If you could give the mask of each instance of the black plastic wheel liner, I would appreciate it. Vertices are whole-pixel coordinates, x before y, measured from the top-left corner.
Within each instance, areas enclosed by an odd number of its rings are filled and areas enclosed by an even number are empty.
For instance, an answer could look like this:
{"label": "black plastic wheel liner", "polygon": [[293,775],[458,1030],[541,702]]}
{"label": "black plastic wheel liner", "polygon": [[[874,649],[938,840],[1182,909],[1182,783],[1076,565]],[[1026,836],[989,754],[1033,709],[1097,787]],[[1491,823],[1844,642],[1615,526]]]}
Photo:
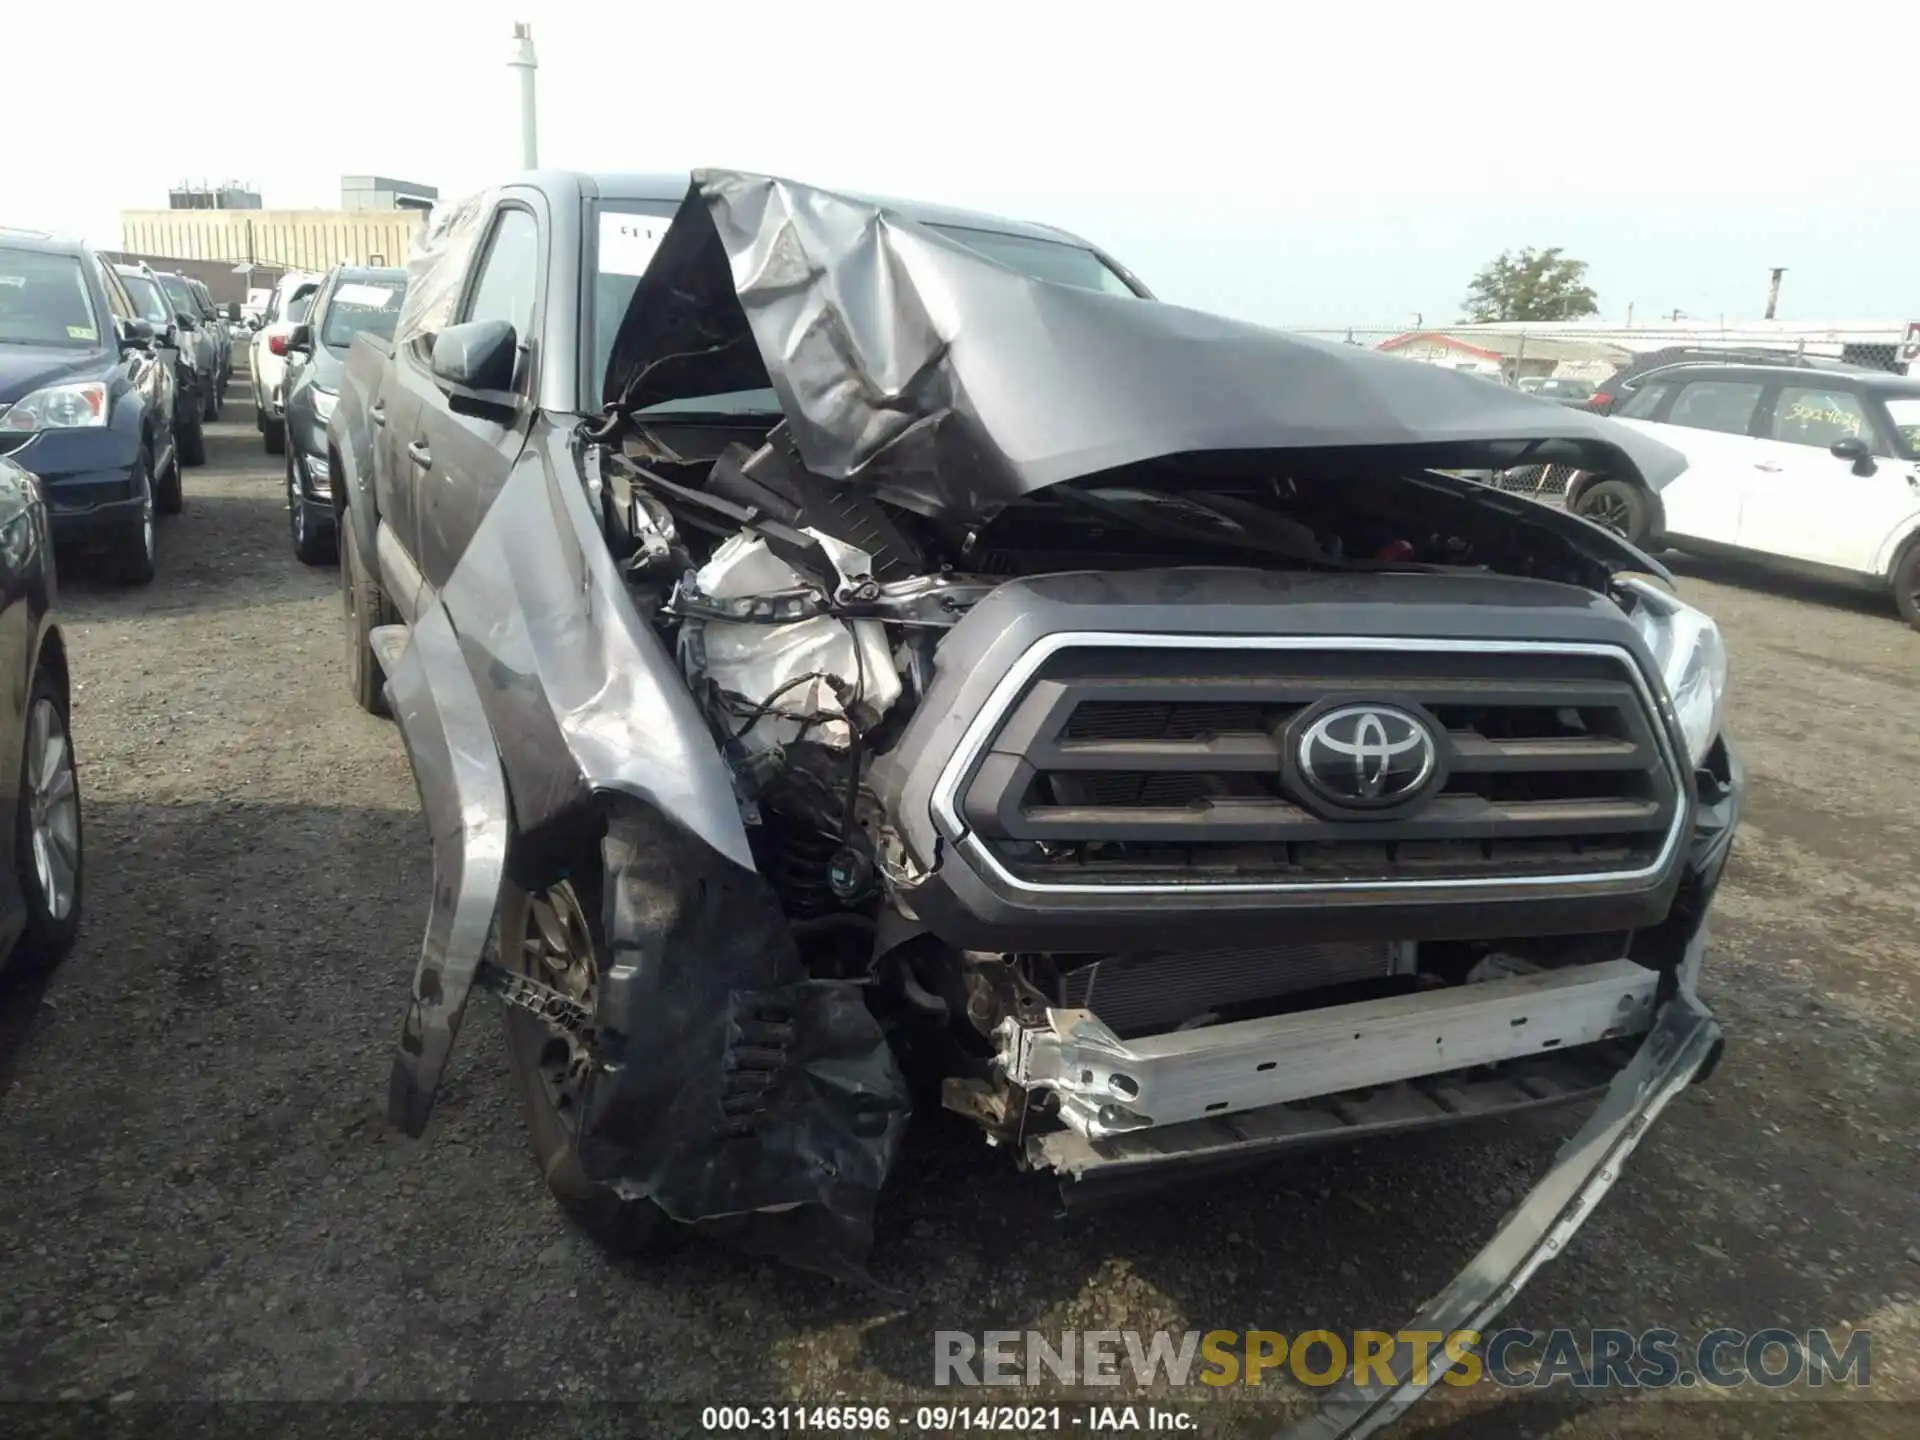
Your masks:
{"label": "black plastic wheel liner", "polygon": [[807,979],[778,902],[764,883],[641,804],[615,801],[604,842],[604,929],[610,954],[602,985],[600,1045],[607,1064],[590,1080],[578,1145],[585,1174],[632,1198],[649,1198],[674,1219],[700,1223],[736,1246],[841,1278],[864,1280],[875,1204],[899,1148],[911,1107],[906,1085],[880,1027],[855,983]]}

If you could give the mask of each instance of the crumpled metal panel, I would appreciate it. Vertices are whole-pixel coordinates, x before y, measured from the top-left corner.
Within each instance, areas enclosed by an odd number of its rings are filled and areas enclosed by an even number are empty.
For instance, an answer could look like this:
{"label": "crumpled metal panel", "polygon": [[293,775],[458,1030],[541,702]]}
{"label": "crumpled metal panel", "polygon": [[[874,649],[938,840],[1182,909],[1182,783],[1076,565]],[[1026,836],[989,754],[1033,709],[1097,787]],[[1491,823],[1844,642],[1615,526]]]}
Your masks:
{"label": "crumpled metal panel", "polygon": [[485,220],[492,210],[499,192],[487,188],[434,209],[406,261],[408,288],[392,339],[396,347],[423,335],[435,334],[449,322],[469,265],[470,255],[479,242]]}
{"label": "crumpled metal panel", "polygon": [[601,981],[599,1046],[603,1059],[587,1090],[578,1150],[585,1173],[633,1199],[648,1198],[676,1220],[708,1223],[741,1247],[773,1253],[799,1266],[850,1278],[862,1275],[876,1201],[904,1135],[911,1103],[883,1031],[853,982],[809,979],[774,895],[763,881],[688,838],[650,808],[615,805],[604,844],[604,926],[612,961]]}
{"label": "crumpled metal panel", "polygon": [[808,469],[830,479],[858,479],[886,498],[921,513],[972,522],[1039,488],[1143,461],[1201,452],[1285,451],[1286,470],[1354,470],[1361,451],[1386,452],[1408,467],[1504,468],[1524,461],[1637,473],[1659,489],[1686,466],[1679,452],[1613,422],[1444,369],[1357,347],[1292,335],[1172,305],[1031,279],[881,205],[762,175],[703,169],[635,293],[615,344],[604,397],[629,407],[772,385]]}

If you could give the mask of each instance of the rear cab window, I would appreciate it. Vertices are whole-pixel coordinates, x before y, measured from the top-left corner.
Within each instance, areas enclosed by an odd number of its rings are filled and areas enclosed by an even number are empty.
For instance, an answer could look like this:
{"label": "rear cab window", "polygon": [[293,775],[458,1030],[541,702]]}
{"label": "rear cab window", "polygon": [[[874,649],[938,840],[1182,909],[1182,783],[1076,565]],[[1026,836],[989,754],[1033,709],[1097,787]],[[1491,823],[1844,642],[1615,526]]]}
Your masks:
{"label": "rear cab window", "polygon": [[1650,419],[1674,387],[1668,382],[1657,381],[1641,386],[1634,390],[1615,412],[1619,418]]}

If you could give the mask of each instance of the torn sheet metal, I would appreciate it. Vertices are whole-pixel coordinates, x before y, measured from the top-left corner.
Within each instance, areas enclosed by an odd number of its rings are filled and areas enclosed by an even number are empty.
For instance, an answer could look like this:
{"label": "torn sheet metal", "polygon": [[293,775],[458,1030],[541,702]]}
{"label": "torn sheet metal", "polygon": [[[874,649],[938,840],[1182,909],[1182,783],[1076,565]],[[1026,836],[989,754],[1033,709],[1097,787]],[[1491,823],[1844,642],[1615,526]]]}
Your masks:
{"label": "torn sheet metal", "polygon": [[[1399,1330],[1449,1334],[1462,1330],[1485,1331],[1544,1263],[1558,1256],[1619,1176],[1623,1165],[1665,1106],[1713,1061],[1721,1042],[1719,1026],[1690,990],[1681,990],[1662,1008],[1648,1037],[1606,1093],[1587,1122],[1561,1148],[1552,1167],[1460,1274]],[[1432,1364],[1420,1377],[1406,1348],[1391,1363],[1393,1384],[1343,1382],[1307,1416],[1278,1433],[1276,1440],[1358,1440],[1387,1426],[1439,1381],[1446,1367]]]}
{"label": "torn sheet metal", "polygon": [[628,1198],[648,1198],[676,1220],[707,1222],[735,1244],[843,1278],[862,1276],[875,1204],[906,1129],[910,1097],[883,1033],[856,983],[808,979],[778,902],[759,877],[734,866],[646,807],[616,802],[603,846],[605,873],[604,922],[611,964],[601,983],[599,1046],[605,1063],[588,1084],[578,1144],[583,1170]]}
{"label": "torn sheet metal", "polygon": [[474,248],[478,245],[484,223],[493,210],[499,193],[488,188],[435,208],[418,236],[406,261],[408,286],[392,339],[396,348],[421,336],[434,334],[450,323]]}
{"label": "torn sheet metal", "polygon": [[883,497],[922,514],[972,523],[1043,487],[1162,457],[1208,452],[1283,451],[1294,474],[1320,465],[1347,474],[1384,451],[1408,467],[1497,468],[1548,462],[1640,475],[1657,490],[1685,468],[1683,455],[1622,425],[1451,371],[1356,347],[1283,333],[1180,307],[1032,279],[882,205],[760,175],[702,169],[633,297],[614,346],[604,398],[625,408],[772,385],[807,468],[828,479],[861,479]]}

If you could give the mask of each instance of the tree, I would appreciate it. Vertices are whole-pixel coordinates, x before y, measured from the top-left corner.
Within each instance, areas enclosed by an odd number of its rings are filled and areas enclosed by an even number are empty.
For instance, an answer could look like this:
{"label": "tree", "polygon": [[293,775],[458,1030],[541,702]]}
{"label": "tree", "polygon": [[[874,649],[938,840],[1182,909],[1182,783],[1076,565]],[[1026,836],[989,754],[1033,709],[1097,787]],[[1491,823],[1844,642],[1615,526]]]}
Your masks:
{"label": "tree", "polygon": [[1468,319],[1479,322],[1571,319],[1598,313],[1595,291],[1585,283],[1586,263],[1564,257],[1559,246],[1540,249],[1528,247],[1515,254],[1507,251],[1481,269],[1471,283],[1465,303]]}

